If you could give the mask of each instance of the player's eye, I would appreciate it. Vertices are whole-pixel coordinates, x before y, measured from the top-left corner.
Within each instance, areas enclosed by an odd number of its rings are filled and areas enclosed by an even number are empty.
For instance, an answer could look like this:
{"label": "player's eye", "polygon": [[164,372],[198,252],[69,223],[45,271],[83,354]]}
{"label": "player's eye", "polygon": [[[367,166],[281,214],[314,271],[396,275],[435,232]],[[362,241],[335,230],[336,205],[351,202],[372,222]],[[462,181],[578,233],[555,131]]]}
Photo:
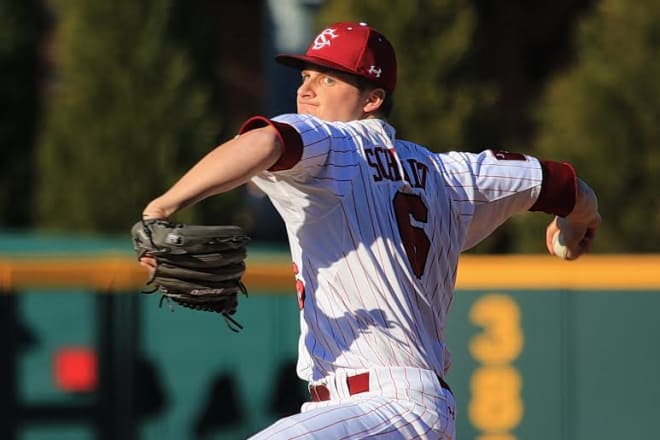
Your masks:
{"label": "player's eye", "polygon": [[310,75],[307,73],[301,73],[301,83],[303,83],[310,78]]}
{"label": "player's eye", "polygon": [[335,78],[329,77],[331,76],[324,75],[321,81],[323,85],[330,86],[334,85],[336,82]]}

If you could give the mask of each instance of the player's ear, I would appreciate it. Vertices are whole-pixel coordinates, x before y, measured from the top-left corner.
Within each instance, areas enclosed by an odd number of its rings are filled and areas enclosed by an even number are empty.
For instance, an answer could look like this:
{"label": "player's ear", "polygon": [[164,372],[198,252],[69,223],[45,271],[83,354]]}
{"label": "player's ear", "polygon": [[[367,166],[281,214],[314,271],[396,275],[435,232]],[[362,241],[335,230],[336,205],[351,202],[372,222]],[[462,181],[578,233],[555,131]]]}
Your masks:
{"label": "player's ear", "polygon": [[380,88],[374,88],[366,91],[365,102],[363,109],[364,113],[372,113],[378,110],[382,105],[385,99],[386,93],[384,89]]}

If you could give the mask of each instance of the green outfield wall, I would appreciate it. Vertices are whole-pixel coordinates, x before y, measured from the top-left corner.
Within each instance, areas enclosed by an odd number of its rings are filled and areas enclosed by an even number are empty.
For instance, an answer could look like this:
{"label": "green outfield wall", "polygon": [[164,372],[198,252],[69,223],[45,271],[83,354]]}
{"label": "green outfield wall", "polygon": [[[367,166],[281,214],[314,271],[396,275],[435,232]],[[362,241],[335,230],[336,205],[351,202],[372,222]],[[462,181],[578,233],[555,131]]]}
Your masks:
{"label": "green outfield wall", "polygon": [[[306,395],[305,385],[295,377],[298,324],[298,312],[289,258],[286,251],[251,248],[246,276],[250,297],[242,299],[236,319],[245,327],[239,335],[228,330],[220,316],[160,304],[159,296],[138,294],[146,277],[122,242],[100,239],[52,239],[0,235],[0,332],[4,342],[0,360],[0,438],[28,440],[71,439],[242,439],[282,416],[296,412]],[[653,439],[660,430],[660,380],[660,255],[592,255],[568,264],[550,256],[465,256],[460,263],[458,288],[446,332],[452,355],[452,367],[448,378],[458,400],[458,439],[488,440],[566,440]]]}

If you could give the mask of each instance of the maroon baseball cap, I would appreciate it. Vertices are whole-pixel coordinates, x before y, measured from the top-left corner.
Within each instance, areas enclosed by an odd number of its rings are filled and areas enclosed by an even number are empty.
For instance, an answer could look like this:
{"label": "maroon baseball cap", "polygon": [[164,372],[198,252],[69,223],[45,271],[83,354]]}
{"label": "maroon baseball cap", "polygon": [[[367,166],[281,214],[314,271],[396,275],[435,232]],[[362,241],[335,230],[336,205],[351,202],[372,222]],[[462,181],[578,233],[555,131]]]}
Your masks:
{"label": "maroon baseball cap", "polygon": [[397,72],[395,52],[391,44],[382,34],[370,27],[365,23],[341,22],[329,26],[319,33],[309,47],[304,55],[279,55],[275,57],[276,61],[284,65],[300,69],[307,63],[345,72],[367,79],[372,83],[390,92],[394,90],[396,84]]}

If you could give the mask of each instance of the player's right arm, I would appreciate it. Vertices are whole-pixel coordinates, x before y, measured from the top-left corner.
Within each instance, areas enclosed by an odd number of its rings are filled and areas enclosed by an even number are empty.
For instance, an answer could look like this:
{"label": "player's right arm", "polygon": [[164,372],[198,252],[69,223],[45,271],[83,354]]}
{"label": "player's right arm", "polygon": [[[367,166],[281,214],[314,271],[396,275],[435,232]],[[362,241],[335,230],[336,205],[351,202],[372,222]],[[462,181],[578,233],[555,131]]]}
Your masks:
{"label": "player's right arm", "polygon": [[540,211],[556,216],[546,231],[546,244],[552,255],[552,240],[555,233],[561,229],[564,240],[574,259],[588,251],[596,229],[600,223],[596,196],[589,186],[577,177],[571,164],[551,161],[544,161],[520,154],[487,150],[479,154],[465,153],[450,153],[442,155],[445,168],[445,177],[455,203],[459,208],[461,217],[467,226],[463,249],[468,249],[481,241],[511,216],[527,211]]}

